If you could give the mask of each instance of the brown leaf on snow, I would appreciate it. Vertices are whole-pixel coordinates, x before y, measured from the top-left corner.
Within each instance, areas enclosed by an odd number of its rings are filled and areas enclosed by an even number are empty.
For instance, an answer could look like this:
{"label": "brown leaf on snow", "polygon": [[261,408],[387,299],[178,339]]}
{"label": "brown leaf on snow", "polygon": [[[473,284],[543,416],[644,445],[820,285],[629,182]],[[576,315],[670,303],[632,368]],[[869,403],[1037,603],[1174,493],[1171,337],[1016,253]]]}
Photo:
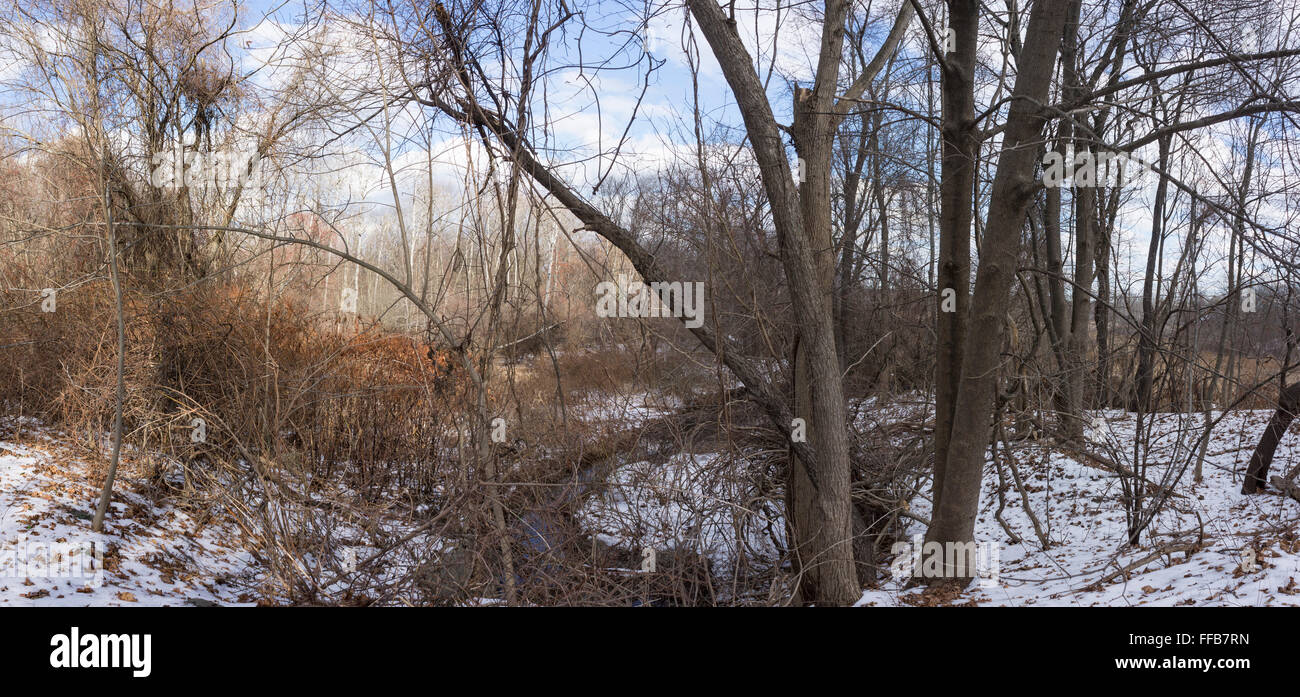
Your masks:
{"label": "brown leaf on snow", "polygon": [[138,602],[135,596],[131,592],[125,591],[121,591],[116,594],[116,598],[125,602]]}

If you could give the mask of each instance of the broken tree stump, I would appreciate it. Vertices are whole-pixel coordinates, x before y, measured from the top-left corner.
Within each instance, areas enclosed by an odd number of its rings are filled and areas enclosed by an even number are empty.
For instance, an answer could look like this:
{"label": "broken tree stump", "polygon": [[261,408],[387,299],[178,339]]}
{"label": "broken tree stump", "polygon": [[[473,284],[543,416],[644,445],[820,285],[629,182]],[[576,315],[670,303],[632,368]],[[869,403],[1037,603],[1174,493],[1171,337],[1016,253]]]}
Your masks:
{"label": "broken tree stump", "polygon": [[[1278,407],[1265,430],[1250,460],[1242,489],[1242,494],[1253,494],[1266,488],[1268,473],[1277,445],[1296,415],[1297,409],[1300,405],[1300,383],[1295,383],[1283,389],[1279,397]],[[1282,478],[1274,477],[1276,481]]]}

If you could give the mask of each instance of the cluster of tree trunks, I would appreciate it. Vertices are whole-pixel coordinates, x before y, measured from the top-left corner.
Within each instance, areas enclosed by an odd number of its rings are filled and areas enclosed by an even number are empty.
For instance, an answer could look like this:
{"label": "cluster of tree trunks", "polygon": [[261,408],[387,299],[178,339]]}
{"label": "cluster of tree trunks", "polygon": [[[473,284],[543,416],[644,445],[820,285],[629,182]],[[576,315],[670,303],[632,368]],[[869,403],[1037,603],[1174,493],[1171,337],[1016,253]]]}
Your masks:
{"label": "cluster of tree trunks", "polygon": [[[1033,5],[1025,38],[1018,57],[1018,73],[1005,126],[979,251],[980,262],[967,310],[951,320],[957,338],[947,348],[941,335],[938,369],[934,511],[926,542],[965,544],[973,540],[984,465],[992,431],[992,417],[1006,323],[1005,311],[1016,274],[1028,208],[1039,188],[1035,175],[1044,127],[1050,114],[1044,109],[1068,12],[1074,3],[1042,2]],[[974,51],[965,45],[975,41],[979,3],[968,0],[952,0],[949,8],[951,25],[956,31],[957,50],[947,61],[959,61],[944,71],[944,105],[961,105],[962,113],[944,113],[944,129],[972,134],[976,125],[966,118],[965,105],[973,103],[973,82],[965,78],[973,73]],[[961,252],[972,231],[962,223],[974,205],[973,190],[965,187],[942,200],[941,242],[947,242],[957,258],[944,258],[944,263],[969,264],[968,255]],[[925,579],[928,583],[963,582],[957,570],[945,568],[944,575]],[[958,301],[968,292],[965,286],[954,288]],[[951,170],[944,164],[944,187]],[[938,316],[943,317],[942,292]]]}

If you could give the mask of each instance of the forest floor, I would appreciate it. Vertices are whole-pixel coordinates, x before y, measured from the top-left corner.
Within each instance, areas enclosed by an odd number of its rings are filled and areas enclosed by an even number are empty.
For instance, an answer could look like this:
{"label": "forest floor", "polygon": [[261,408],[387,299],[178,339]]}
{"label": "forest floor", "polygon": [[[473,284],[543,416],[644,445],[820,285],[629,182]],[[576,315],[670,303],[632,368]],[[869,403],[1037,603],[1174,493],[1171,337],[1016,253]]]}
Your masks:
{"label": "forest floor", "polygon": [[215,520],[202,527],[189,513],[170,505],[156,505],[136,490],[145,484],[120,472],[102,533],[91,532],[91,524],[99,495],[90,466],[59,443],[61,439],[30,421],[22,421],[22,437],[13,437],[11,429],[0,443],[0,607],[33,606],[96,606],[250,604],[254,599],[247,581],[251,558],[238,544],[239,535],[226,524]]}
{"label": "forest floor", "polygon": [[[863,593],[860,606],[989,605],[1300,605],[1300,503],[1272,491],[1251,497],[1240,495],[1241,473],[1271,413],[1243,410],[1227,414],[1215,428],[1204,459],[1202,482],[1193,482],[1194,446],[1203,415],[1158,414],[1145,477],[1176,492],[1141,534],[1139,546],[1128,548],[1124,490],[1118,475],[1090,460],[1022,442],[1011,453],[1038,525],[1037,532],[1003,457],[1004,490],[1000,497],[997,467],[987,466],[976,532],[986,564],[983,578],[957,593],[904,588],[902,573]],[[120,474],[104,533],[90,532],[101,475],[64,445],[67,439],[29,420],[0,434],[0,607],[46,605],[162,605],[251,604],[257,600],[255,561],[240,545],[240,531],[215,517],[200,524],[193,513],[147,493],[147,482],[127,466]],[[670,545],[687,537],[703,543],[710,557],[734,557],[740,545],[751,553],[775,553],[770,538],[784,528],[779,509],[759,511],[759,532],[737,539],[725,503],[743,493],[732,477],[717,478],[720,463],[740,474],[746,463],[718,455],[677,453],[618,468],[616,494],[591,499],[581,514],[608,543],[629,543],[613,531],[637,530],[638,544]],[[1098,414],[1088,434],[1095,453],[1132,469],[1135,416],[1117,411]],[[1293,435],[1279,445],[1272,472],[1283,473],[1300,461],[1300,440]],[[910,512],[923,519],[929,516],[928,490],[910,504]],[[904,546],[924,533],[924,524],[913,522],[903,541]],[[910,557],[905,550],[893,565]]]}
{"label": "forest floor", "polygon": [[[981,562],[985,576],[960,593],[907,589],[892,577],[880,588],[865,592],[859,604],[869,606],[928,605],[1206,606],[1300,605],[1300,503],[1272,491],[1248,497],[1240,493],[1242,473],[1272,412],[1264,411],[1229,412],[1215,428],[1204,458],[1202,482],[1194,482],[1195,453],[1187,452],[1203,423],[1201,414],[1157,414],[1146,478],[1163,486],[1175,482],[1174,495],[1140,536],[1140,545],[1129,549],[1121,479],[1090,461],[1028,447],[1013,454],[1042,534],[1041,540],[1007,469],[1003,520],[1020,541],[1015,542],[994,516],[999,506],[997,469],[990,465],[986,470],[976,535],[988,564]],[[1088,433],[1097,453],[1132,468],[1135,415],[1117,411],[1100,413]],[[1300,438],[1284,438],[1273,461],[1272,473],[1283,474],[1300,461]],[[916,500],[912,511],[928,518],[928,500]],[[915,522],[907,535],[924,534],[924,526]]]}

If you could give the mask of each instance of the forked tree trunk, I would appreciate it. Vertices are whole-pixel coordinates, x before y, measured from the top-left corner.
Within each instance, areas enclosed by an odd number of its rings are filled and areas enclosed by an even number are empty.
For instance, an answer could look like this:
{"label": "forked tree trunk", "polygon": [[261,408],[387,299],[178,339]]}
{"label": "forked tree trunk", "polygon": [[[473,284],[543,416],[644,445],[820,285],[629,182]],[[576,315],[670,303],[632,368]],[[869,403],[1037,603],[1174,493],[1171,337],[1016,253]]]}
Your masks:
{"label": "forked tree trunk", "polygon": [[822,53],[836,57],[819,65],[814,89],[796,91],[795,145],[803,164],[804,181],[795,185],[778,126],[762,89],[749,54],[715,0],[691,0],[689,7],[736,97],[758,163],[780,241],[781,257],[798,326],[795,415],[804,419],[815,458],[792,458],[787,485],[794,539],[790,540],[801,575],[796,601],[843,606],[855,602],[860,592],[852,555],[852,529],[847,418],[832,316],[833,253],[830,240],[830,145],[834,136],[833,103],[847,4],[827,2]]}
{"label": "forked tree trunk", "polygon": [[905,2],[888,37],[874,57],[837,104],[839,70],[850,3],[840,0],[826,1],[816,73],[812,89],[795,89],[793,136],[803,178],[795,187],[779,129],[754,68],[752,58],[716,0],[689,0],[688,7],[714,54],[737,101],[772,210],[798,332],[798,349],[794,358],[796,379],[795,415],[805,420],[813,458],[793,457],[786,486],[793,548],[800,578],[795,601],[839,606],[856,602],[861,590],[853,555],[853,510],[850,498],[851,476],[846,408],[831,299],[834,292],[834,249],[831,243],[831,163],[833,140],[846,112],[893,53],[915,10]]}
{"label": "forked tree trunk", "polygon": [[[992,190],[973,296],[966,324],[967,339],[960,369],[960,380],[941,490],[935,495],[935,509],[926,542],[969,544],[973,539],[983,469],[991,436],[997,377],[1006,323],[1005,310],[1016,273],[1027,209],[1038,187],[1034,174],[1045,121],[1051,115],[1040,106],[1046,101],[1066,16],[1066,2],[1039,2],[1032,8]],[[973,569],[961,574],[945,565],[943,577],[929,581],[970,579]]]}

